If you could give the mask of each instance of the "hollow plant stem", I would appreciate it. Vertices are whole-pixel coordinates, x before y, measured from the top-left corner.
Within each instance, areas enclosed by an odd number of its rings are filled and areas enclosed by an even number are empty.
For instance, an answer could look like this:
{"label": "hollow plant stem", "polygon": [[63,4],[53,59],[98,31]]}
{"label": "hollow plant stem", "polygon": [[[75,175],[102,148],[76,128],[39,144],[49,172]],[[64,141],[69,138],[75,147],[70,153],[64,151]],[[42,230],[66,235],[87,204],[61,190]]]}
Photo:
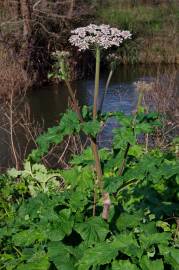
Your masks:
{"label": "hollow plant stem", "polygon": [[[96,120],[97,116],[98,108],[99,87],[100,69],[100,48],[98,47],[96,47],[96,62],[95,79],[95,87],[94,92],[93,109],[93,120]],[[95,161],[95,164],[97,176],[97,183],[100,189],[102,190],[102,172],[100,160],[96,138],[91,141],[91,145]]]}
{"label": "hollow plant stem", "polygon": [[94,93],[93,108],[93,120],[95,120],[97,116],[98,107],[98,103],[99,89],[99,85],[100,69],[100,49],[98,46],[96,49],[96,64],[95,79],[95,86]]}
{"label": "hollow plant stem", "polygon": [[[95,183],[94,192],[94,199],[93,212],[93,216],[94,216],[96,211],[97,191],[96,187],[98,187],[100,190],[102,194],[103,206],[102,218],[105,220],[107,220],[109,216],[110,206],[111,203],[109,194],[104,192],[103,191],[103,177],[100,159],[98,149],[96,138],[91,141],[91,145],[95,161],[96,170],[97,176],[97,183]],[[96,120],[98,111],[98,107],[99,89],[100,67],[100,49],[98,46],[96,49],[96,62],[95,81],[94,97],[93,106],[93,121]]]}
{"label": "hollow plant stem", "polygon": [[97,184],[102,192],[103,186],[102,179],[103,177],[101,165],[100,160],[98,149],[98,147],[95,139],[93,138],[91,138],[91,146],[95,162],[95,165],[97,177]]}

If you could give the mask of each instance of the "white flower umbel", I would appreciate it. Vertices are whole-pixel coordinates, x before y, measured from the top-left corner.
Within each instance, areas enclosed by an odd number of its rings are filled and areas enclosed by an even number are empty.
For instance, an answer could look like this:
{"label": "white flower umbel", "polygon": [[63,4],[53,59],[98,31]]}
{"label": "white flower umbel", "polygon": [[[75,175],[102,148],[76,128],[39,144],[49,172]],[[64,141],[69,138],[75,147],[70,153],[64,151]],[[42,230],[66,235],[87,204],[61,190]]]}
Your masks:
{"label": "white flower umbel", "polygon": [[124,40],[132,38],[131,37],[131,33],[128,31],[123,31],[116,28],[113,28],[108,25],[104,25],[104,24],[100,25],[90,24],[89,26],[83,27],[78,28],[72,31],[71,30],[72,35],[69,39],[70,43],[75,46],[81,51],[83,51],[92,47],[96,46],[100,48],[107,49],[111,47],[115,46],[119,47],[122,43]]}

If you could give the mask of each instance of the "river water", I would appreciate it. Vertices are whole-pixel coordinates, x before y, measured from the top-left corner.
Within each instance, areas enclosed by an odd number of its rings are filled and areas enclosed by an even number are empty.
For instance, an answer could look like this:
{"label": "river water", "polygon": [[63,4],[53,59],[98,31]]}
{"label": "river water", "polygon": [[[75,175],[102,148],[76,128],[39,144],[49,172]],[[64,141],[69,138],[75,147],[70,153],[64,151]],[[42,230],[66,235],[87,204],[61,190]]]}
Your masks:
{"label": "river water", "polygon": [[[121,66],[115,73],[113,77],[106,98],[105,96],[103,111],[122,111],[129,115],[135,108],[137,100],[137,94],[136,87],[134,83],[141,80],[148,81],[152,81],[162,74],[167,74],[172,75],[175,71],[176,75],[176,84],[178,87],[178,97],[179,95],[179,68],[169,66],[160,68],[153,66]],[[66,111],[68,104],[68,96],[65,85],[61,83],[62,84],[43,87],[39,89],[34,89],[26,96],[25,101],[30,109],[31,114],[31,118],[40,123],[43,123],[45,128],[53,126],[59,119],[61,113]],[[80,105],[91,105],[93,100],[93,96],[94,82],[92,78],[87,80],[74,82],[73,86],[76,90]],[[8,142],[8,137],[2,129],[0,129],[0,168],[5,167],[10,163],[10,152],[5,141]],[[100,145],[107,146],[111,138],[111,130],[115,127],[115,123],[112,119],[103,131],[99,138]],[[100,82],[100,96],[103,91],[108,74],[103,73]],[[18,141],[21,142],[21,133],[15,136],[19,136]],[[170,109],[175,110],[175,107]],[[2,110],[0,113],[3,114]]]}

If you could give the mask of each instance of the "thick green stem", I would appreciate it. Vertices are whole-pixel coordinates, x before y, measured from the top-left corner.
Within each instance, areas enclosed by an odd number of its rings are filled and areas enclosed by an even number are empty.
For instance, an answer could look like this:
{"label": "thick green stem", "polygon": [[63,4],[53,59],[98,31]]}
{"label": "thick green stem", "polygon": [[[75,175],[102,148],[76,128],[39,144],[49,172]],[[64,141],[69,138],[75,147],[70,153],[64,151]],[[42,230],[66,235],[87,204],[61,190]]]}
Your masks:
{"label": "thick green stem", "polygon": [[144,91],[140,91],[139,93],[137,107],[137,114],[140,110],[140,106],[142,105],[143,95],[144,97]]}
{"label": "thick green stem", "polygon": [[101,165],[100,160],[98,149],[98,147],[96,141],[96,140],[91,138],[91,147],[92,149],[95,162],[95,166],[97,175],[97,183],[99,187],[101,190],[102,192],[103,187],[102,178],[103,178]]}
{"label": "thick green stem", "polygon": [[[102,218],[106,220],[107,220],[109,215],[110,205],[111,204],[109,194],[103,192],[103,177],[100,159],[98,150],[98,146],[95,138],[91,140],[91,145],[95,161],[95,164],[97,176],[97,184],[101,191],[103,195],[103,207]],[[98,46],[96,49],[96,64],[95,83],[94,95],[93,110],[93,120],[96,120],[98,111],[98,106],[99,88],[100,68],[100,49]],[[95,187],[94,196],[93,215],[94,217],[96,210],[96,200],[97,198],[96,189]]]}
{"label": "thick green stem", "polygon": [[[90,135],[91,146],[95,162],[95,166],[97,177],[97,184],[101,191],[102,193],[103,187],[103,177],[101,165],[96,138],[94,138],[91,136]],[[93,120],[95,120],[97,116],[98,106],[99,86],[100,66],[100,50],[98,47],[96,50],[96,68],[95,81],[95,85],[93,111]],[[78,115],[80,122],[83,123],[84,121],[80,111],[79,107],[72,89],[70,84],[68,80],[65,81],[68,89],[68,91],[73,102],[74,108],[76,112]],[[93,215],[94,217],[96,210],[96,202],[97,198],[96,187],[95,189],[94,196]],[[102,215],[104,219],[108,219],[109,207],[107,207],[107,211],[103,211],[103,213]]]}
{"label": "thick green stem", "polygon": [[[100,49],[98,46],[96,49],[96,63],[95,80],[94,98],[93,105],[93,120],[95,120],[97,116],[98,108],[99,87],[100,69]],[[100,160],[98,151],[98,147],[96,141],[96,139],[92,139],[94,140],[91,140],[91,146],[92,148],[95,161],[95,164],[97,176],[97,182],[101,190],[102,188],[102,172]]]}
{"label": "thick green stem", "polygon": [[99,89],[99,85],[100,69],[100,49],[98,46],[96,49],[96,66],[95,81],[94,97],[93,106],[93,120],[95,120],[97,116],[98,107],[98,103]]}

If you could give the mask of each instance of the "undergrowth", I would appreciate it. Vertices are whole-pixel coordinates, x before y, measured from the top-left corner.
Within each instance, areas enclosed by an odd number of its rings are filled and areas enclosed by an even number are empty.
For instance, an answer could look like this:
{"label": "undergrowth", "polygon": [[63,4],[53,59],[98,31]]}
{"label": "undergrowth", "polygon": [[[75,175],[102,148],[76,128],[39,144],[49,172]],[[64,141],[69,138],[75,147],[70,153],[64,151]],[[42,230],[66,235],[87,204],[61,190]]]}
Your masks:
{"label": "undergrowth", "polygon": [[[114,116],[120,125],[115,131],[113,150],[103,149],[99,150],[104,177],[104,191],[110,194],[112,204],[108,221],[104,221],[101,216],[102,204],[99,195],[96,204],[96,215],[92,216],[95,177],[93,169],[94,159],[90,148],[85,149],[81,155],[71,157],[69,170],[50,170],[36,161],[47,152],[52,145],[61,142],[65,135],[82,131],[88,134],[95,134],[99,127],[99,123],[88,120],[85,125],[79,123],[77,115],[69,110],[63,117],[58,126],[50,129],[38,139],[39,148],[33,152],[24,165],[24,169],[20,171],[12,169],[0,177],[1,193],[0,205],[1,217],[0,244],[1,250],[0,261],[1,269],[34,270],[60,269],[69,270],[76,269],[80,270],[97,269],[143,269],[175,269],[179,269],[179,238],[178,223],[179,207],[178,203],[179,189],[179,162],[175,155],[172,151],[162,152],[158,149],[152,149],[146,153],[144,145],[137,144],[137,139],[139,135],[152,132],[155,127],[159,125],[158,115],[153,113],[147,114],[141,112],[136,115],[134,125],[134,117],[119,113],[104,115],[101,121],[105,121],[109,117]],[[128,143],[130,145],[123,174],[119,176],[119,167],[122,162]],[[88,119],[90,113],[84,109],[84,116]]]}

